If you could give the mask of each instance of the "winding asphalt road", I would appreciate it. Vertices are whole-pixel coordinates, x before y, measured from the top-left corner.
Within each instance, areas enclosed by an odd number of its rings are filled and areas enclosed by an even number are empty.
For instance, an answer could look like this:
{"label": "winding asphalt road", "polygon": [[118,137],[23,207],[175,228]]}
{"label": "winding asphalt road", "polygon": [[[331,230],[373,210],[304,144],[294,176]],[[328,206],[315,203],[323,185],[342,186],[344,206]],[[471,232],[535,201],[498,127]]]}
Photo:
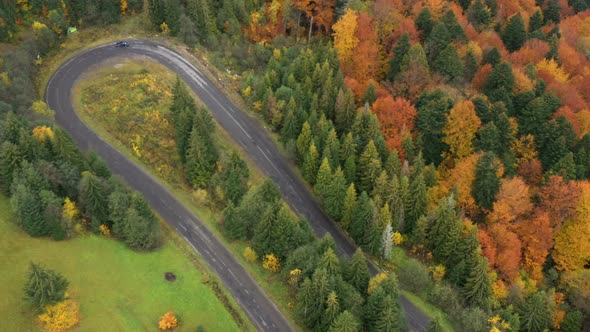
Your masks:
{"label": "winding asphalt road", "polygon": [[[114,172],[122,177],[136,190],[142,193],[154,209],[186,239],[203,258],[218,276],[259,330],[264,331],[288,331],[293,329],[285,318],[244,269],[214,235],[164,187],[139,167],[99,137],[78,118],[72,104],[72,89],[76,81],[89,67],[110,58],[136,55],[149,57],[177,73],[205,104],[217,121],[245,151],[263,172],[274,180],[286,201],[297,213],[306,217],[318,237],[330,232],[341,255],[351,256],[357,248],[342,230],[326,216],[295,172],[292,166],[281,153],[267,131],[258,120],[238,109],[206,75],[179,54],[164,46],[148,40],[131,40],[129,48],[116,48],[111,45],[103,45],[80,53],[70,59],[58,69],[48,83],[46,91],[46,102],[51,109],[55,110],[57,123],[65,129],[81,149],[93,149],[104,159]],[[411,331],[424,331],[429,319],[403,296],[401,300]],[[372,272],[376,273],[377,269],[371,265]]]}

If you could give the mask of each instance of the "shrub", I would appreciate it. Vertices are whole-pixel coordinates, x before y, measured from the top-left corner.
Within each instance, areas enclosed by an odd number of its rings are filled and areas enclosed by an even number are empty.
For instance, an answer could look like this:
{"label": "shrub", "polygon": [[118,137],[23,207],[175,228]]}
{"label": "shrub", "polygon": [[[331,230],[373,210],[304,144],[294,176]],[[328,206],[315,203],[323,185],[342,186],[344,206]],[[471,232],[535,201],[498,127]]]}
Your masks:
{"label": "shrub", "polygon": [[266,254],[264,258],[263,264],[263,268],[267,270],[275,273],[280,271],[280,262],[278,258],[273,254]]}
{"label": "shrub", "polygon": [[69,330],[76,326],[79,322],[79,304],[72,300],[66,300],[55,304],[46,306],[45,313],[38,315],[37,318],[43,330],[51,332],[61,332]]}
{"label": "shrub", "polygon": [[253,249],[250,247],[246,247],[244,250],[243,255],[246,260],[251,263],[256,261],[258,258],[258,256],[254,249]]}
{"label": "shrub", "polygon": [[367,292],[370,295],[376,290],[383,281],[387,279],[387,275],[384,273],[379,273],[374,277],[370,279]]}
{"label": "shrub", "polygon": [[430,277],[429,272],[426,267],[421,264],[421,263],[414,259],[410,259],[399,267],[398,274],[401,286],[411,292],[418,294],[421,294],[428,291],[432,285],[432,281]]}
{"label": "shrub", "polygon": [[158,328],[161,330],[167,330],[172,329],[178,326],[178,322],[177,318],[172,311],[168,311],[161,317],[158,323]]}

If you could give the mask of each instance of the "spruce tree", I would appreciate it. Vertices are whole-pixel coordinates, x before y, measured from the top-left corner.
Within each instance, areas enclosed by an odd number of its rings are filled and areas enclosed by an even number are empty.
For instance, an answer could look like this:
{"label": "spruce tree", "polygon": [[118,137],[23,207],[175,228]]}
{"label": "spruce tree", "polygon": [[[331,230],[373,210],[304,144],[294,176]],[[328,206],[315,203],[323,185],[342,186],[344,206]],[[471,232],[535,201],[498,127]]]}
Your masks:
{"label": "spruce tree", "polygon": [[444,50],[451,40],[451,37],[444,23],[440,22],[435,25],[430,34],[424,45],[424,51],[425,51],[430,64],[436,59],[442,50]]}
{"label": "spruce tree", "polygon": [[313,137],[310,124],[306,121],[303,125],[300,133],[297,139],[296,144],[298,155],[298,160],[302,163],[309,152],[310,146],[312,143]]}
{"label": "spruce tree", "polygon": [[310,184],[314,185],[316,181],[316,175],[318,170],[319,162],[319,155],[318,151],[314,142],[312,142],[303,161],[303,176]]}
{"label": "spruce tree", "polygon": [[411,48],[409,35],[406,31],[399,40],[393,50],[393,57],[390,62],[390,66],[389,79],[390,81],[394,81],[398,74],[400,73],[402,60],[403,58]]}
{"label": "spruce tree", "polygon": [[360,325],[357,320],[355,316],[350,313],[350,312],[346,310],[341,313],[337,317],[332,324],[331,328],[327,331],[332,332],[358,332],[360,329]]}
{"label": "spruce tree", "polygon": [[537,10],[531,17],[529,21],[529,33],[531,33],[535,31],[540,29],[543,25],[543,15],[541,11],[542,10]]}
{"label": "spruce tree", "polygon": [[13,175],[18,169],[22,160],[22,156],[20,151],[17,145],[6,140],[0,147],[0,188],[5,195],[9,195],[11,188],[13,179]]}
{"label": "spruce tree", "polygon": [[402,315],[402,311],[400,306],[398,302],[389,294],[384,300],[383,304],[383,308],[375,324],[375,331],[382,332],[400,332],[405,331],[405,320]]}
{"label": "spruce tree", "polygon": [[226,236],[230,239],[245,239],[247,235],[247,224],[243,222],[245,218],[241,218],[237,214],[238,212],[236,207],[231,203],[223,210],[223,229]]}
{"label": "spruce tree", "polygon": [[351,183],[346,191],[342,207],[342,213],[341,224],[344,229],[348,230],[351,226],[354,214],[354,211],[356,211],[357,203],[357,196],[355,187],[353,182]]}
{"label": "spruce tree", "polygon": [[190,136],[188,149],[186,153],[186,162],[185,167],[188,180],[192,186],[203,188],[208,184],[213,174],[213,169],[214,165],[209,162],[207,143],[208,145],[207,138],[201,136],[198,130],[193,129]]}
{"label": "spruce tree", "polygon": [[451,40],[457,41],[461,41],[466,40],[466,36],[462,26],[458,23],[457,18],[452,10],[448,10],[442,18],[441,20],[445,25],[449,33]]}
{"label": "spruce tree", "polygon": [[475,0],[469,9],[468,16],[468,21],[475,27],[480,31],[485,30],[489,25],[492,21],[492,16],[490,13],[490,11],[482,1],[483,0]]}
{"label": "spruce tree", "polygon": [[486,258],[482,257],[481,252],[476,251],[472,253],[469,262],[468,267],[470,270],[468,278],[463,290],[463,293],[467,302],[472,305],[485,309],[489,309],[492,297],[492,288],[488,273],[488,263]]}
{"label": "spruce tree", "polygon": [[176,36],[180,30],[180,19],[182,8],[179,0],[167,0],[165,7],[165,21],[169,28],[171,36]]}
{"label": "spruce tree", "polygon": [[438,72],[444,76],[449,80],[456,78],[462,75],[464,71],[464,66],[462,61],[458,54],[455,46],[451,43],[449,43],[436,58],[434,61],[434,67]]}
{"label": "spruce tree", "polygon": [[178,153],[180,157],[180,159],[184,164],[186,161],[186,157],[189,146],[191,134],[193,126],[195,114],[193,110],[189,107],[184,107],[183,109],[179,110],[175,118],[174,127],[175,125],[175,140]]}
{"label": "spruce tree", "polygon": [[382,314],[385,307],[385,300],[387,295],[382,287],[378,287],[372,291],[372,292],[367,298],[363,317],[365,329],[368,331],[377,331],[377,323]]}
{"label": "spruce tree", "polygon": [[327,157],[333,170],[336,169],[340,164],[340,143],[337,137],[337,134],[335,128],[331,128],[328,133],[324,144],[323,157]]}
{"label": "spruce tree", "polygon": [[363,191],[359,197],[356,208],[353,212],[352,219],[349,232],[352,238],[358,243],[363,243],[363,239],[371,221],[372,223],[374,206],[370,198],[368,197],[367,193]]}
{"label": "spruce tree", "polygon": [[30,235],[34,237],[46,236],[49,232],[49,228],[43,217],[41,203],[39,198],[31,188],[21,183],[22,184],[17,184],[13,191],[13,194],[11,198],[11,205],[15,213],[18,224]]}
{"label": "spruce tree", "polygon": [[518,14],[511,17],[507,23],[502,34],[502,39],[507,49],[511,52],[513,52],[521,48],[526,40],[526,31],[524,21],[521,15]]}
{"label": "spruce tree", "polygon": [[245,161],[233,150],[230,154],[229,159],[224,166],[221,174],[220,175],[222,188],[226,199],[237,205],[248,190],[249,168]]}
{"label": "spruce tree", "polygon": [[126,213],[125,218],[125,222],[123,226],[123,240],[129,248],[140,250],[149,250],[159,246],[160,234],[159,221],[153,216],[147,216],[139,210],[135,208],[129,208]]}
{"label": "spruce tree", "polygon": [[339,91],[336,98],[335,109],[335,126],[338,132],[342,133],[348,131],[351,127],[355,117],[356,109],[354,100],[354,96],[351,89],[347,88],[344,92],[341,88]]}
{"label": "spruce tree", "polygon": [[434,22],[432,18],[430,10],[426,6],[419,14],[415,21],[416,26],[421,33],[421,41],[423,42],[428,39],[434,26]]}
{"label": "spruce tree", "polygon": [[377,223],[375,215],[379,215],[376,209],[374,209],[373,214],[373,220],[369,221],[363,235],[362,242],[361,242],[366,251],[373,256],[378,255],[382,247],[381,238],[382,240],[382,232]]}
{"label": "spruce tree", "polygon": [[367,290],[368,285],[371,275],[367,263],[366,259],[361,249],[357,247],[357,249],[351,258],[344,272],[344,276],[345,280],[349,283],[361,294],[365,294]]}
{"label": "spruce tree", "polygon": [[319,198],[321,204],[325,207],[327,199],[330,195],[330,186],[332,179],[332,173],[331,169],[330,164],[327,158],[324,158],[321,163],[316,177],[316,181],[314,189]]}
{"label": "spruce tree", "polygon": [[564,332],[582,332],[584,321],[584,317],[580,310],[576,310],[567,313],[560,326],[560,330]]}
{"label": "spruce tree", "polygon": [[326,303],[326,308],[322,317],[322,331],[328,331],[334,321],[340,313],[340,307],[337,294],[333,290],[328,296]]}
{"label": "spruce tree", "polygon": [[471,82],[476,72],[477,72],[478,66],[477,60],[473,51],[469,50],[466,55],[464,61],[464,70],[463,74],[466,81]]}
{"label": "spruce tree", "polygon": [[105,224],[108,220],[107,211],[108,211],[107,190],[103,181],[99,178],[87,171],[82,173],[82,177],[80,181],[79,188],[80,197],[79,198],[80,205],[88,216],[91,218],[93,231],[98,232],[98,228],[101,224]]}
{"label": "spruce tree", "polygon": [[31,262],[29,269],[26,282],[24,289],[24,298],[38,313],[42,312],[47,305],[55,304],[65,299],[65,293],[69,283],[63,276],[53,270],[47,269],[40,265]]}
{"label": "spruce tree", "polygon": [[319,262],[318,267],[325,270],[329,276],[336,276],[340,275],[341,271],[339,259],[338,257],[332,248],[328,248],[323,254]]}
{"label": "spruce tree", "polygon": [[546,9],[543,11],[544,21],[545,24],[552,22],[559,25],[560,19],[561,5],[560,5],[558,0],[549,0]]}
{"label": "spruce tree", "polygon": [[477,204],[482,208],[488,210],[492,210],[496,195],[500,188],[500,180],[497,175],[497,173],[499,166],[494,153],[492,152],[486,152],[478,161],[476,165],[475,177],[472,184],[472,188],[471,192]]}
{"label": "spruce tree", "polygon": [[421,216],[425,214],[426,210],[427,200],[427,189],[425,183],[423,174],[421,173],[414,179],[412,181],[410,185],[409,192],[410,201],[408,213],[406,217],[406,232],[412,232],[418,220]]}
{"label": "spruce tree", "polygon": [[541,332],[545,331],[549,324],[551,316],[549,312],[546,296],[544,292],[539,291],[528,298],[520,310],[520,321],[521,323],[520,330],[527,332]]}
{"label": "spruce tree", "polygon": [[361,155],[359,161],[359,167],[358,169],[360,181],[359,184],[359,190],[364,191],[371,192],[375,181],[381,171],[382,166],[380,157],[374,142],[372,139],[367,145],[364,151]]}
{"label": "spruce tree", "polygon": [[353,158],[357,153],[357,144],[356,144],[352,133],[348,132],[342,139],[342,143],[340,145],[340,160],[345,161],[352,156]]}
{"label": "spruce tree", "polygon": [[363,98],[363,103],[370,105],[371,105],[376,101],[377,97],[376,90],[375,86],[371,83],[372,84],[369,84],[365,92],[365,94]]}
{"label": "spruce tree", "polygon": [[329,183],[328,194],[325,198],[325,203],[324,203],[326,211],[331,218],[338,221],[342,218],[343,211],[342,207],[343,207],[347,192],[346,181],[344,173],[339,166],[334,173],[330,182]]}

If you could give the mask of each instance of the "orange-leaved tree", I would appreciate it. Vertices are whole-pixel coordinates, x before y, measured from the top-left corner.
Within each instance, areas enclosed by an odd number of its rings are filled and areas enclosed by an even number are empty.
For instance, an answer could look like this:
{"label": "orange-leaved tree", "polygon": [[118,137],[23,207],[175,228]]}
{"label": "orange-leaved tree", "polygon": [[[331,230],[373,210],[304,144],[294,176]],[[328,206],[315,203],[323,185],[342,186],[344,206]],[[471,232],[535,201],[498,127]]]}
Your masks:
{"label": "orange-leaved tree", "polygon": [[382,131],[387,144],[390,149],[395,149],[400,150],[401,148],[402,137],[406,134],[411,133],[414,127],[417,112],[414,106],[407,100],[401,97],[397,98],[393,98],[390,94],[385,95],[387,96],[379,97],[372,106],[372,110],[377,116],[380,122]]}

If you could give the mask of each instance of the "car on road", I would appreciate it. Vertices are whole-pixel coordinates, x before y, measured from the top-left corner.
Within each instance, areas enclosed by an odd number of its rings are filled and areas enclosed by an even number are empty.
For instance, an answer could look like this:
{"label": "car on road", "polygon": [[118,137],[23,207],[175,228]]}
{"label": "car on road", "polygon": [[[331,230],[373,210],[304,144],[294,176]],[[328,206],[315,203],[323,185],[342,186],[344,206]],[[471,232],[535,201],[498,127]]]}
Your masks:
{"label": "car on road", "polygon": [[115,47],[128,47],[130,46],[128,42],[126,41],[119,41],[115,43]]}

